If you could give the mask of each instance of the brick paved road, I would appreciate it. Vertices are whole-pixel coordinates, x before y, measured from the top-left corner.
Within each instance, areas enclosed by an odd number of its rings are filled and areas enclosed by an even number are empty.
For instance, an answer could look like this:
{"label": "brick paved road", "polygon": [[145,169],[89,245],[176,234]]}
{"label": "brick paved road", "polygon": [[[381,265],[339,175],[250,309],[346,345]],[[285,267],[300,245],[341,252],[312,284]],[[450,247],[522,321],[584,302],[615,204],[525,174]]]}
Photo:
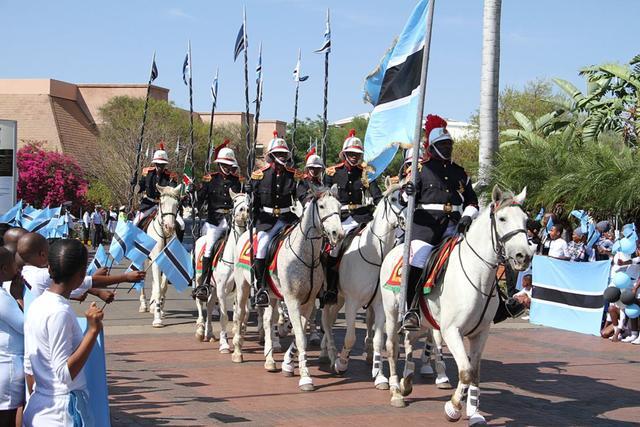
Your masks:
{"label": "brick paved road", "polygon": [[[401,422],[410,425],[446,425],[441,410],[450,393],[436,388],[427,380],[419,379],[405,409],[390,408],[388,392],[373,389],[362,353],[362,343],[355,349],[349,372],[343,377],[332,376],[327,367],[317,365],[317,351],[310,352],[311,370],[318,390],[312,393],[298,392],[297,378],[286,378],[280,373],[270,374],[264,371],[261,348],[256,344],[256,334],[251,334],[246,344],[245,364],[232,364],[230,356],[217,353],[217,344],[196,342],[193,335],[194,305],[187,296],[170,292],[167,304],[167,319],[170,326],[160,330],[151,328],[151,315],[137,313],[137,296],[121,292],[119,301],[106,310],[106,342],[112,421],[115,426],[145,426],[149,425],[194,426],[233,423],[245,425],[388,425]],[[488,343],[482,370],[482,392],[481,407],[491,425],[635,425],[640,418],[640,347],[551,329],[534,327],[518,321],[494,328]],[[454,362],[447,353],[448,371],[452,381],[456,381]],[[344,322],[338,321],[338,344],[341,344]],[[279,362],[283,355],[276,355]]]}

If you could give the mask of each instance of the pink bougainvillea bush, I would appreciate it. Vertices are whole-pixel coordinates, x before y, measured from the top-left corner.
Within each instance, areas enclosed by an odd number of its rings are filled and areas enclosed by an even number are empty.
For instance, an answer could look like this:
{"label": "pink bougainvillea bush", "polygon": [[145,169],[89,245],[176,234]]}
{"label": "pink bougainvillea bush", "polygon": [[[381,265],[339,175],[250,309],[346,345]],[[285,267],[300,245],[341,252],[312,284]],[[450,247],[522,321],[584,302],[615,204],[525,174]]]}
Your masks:
{"label": "pink bougainvillea bush", "polygon": [[38,144],[29,144],[19,149],[17,153],[17,165],[18,173],[17,196],[25,202],[39,208],[49,205],[53,207],[58,206],[67,201],[72,202],[74,211],[86,204],[86,197],[88,184],[83,171],[74,158],[61,153],[43,150]]}

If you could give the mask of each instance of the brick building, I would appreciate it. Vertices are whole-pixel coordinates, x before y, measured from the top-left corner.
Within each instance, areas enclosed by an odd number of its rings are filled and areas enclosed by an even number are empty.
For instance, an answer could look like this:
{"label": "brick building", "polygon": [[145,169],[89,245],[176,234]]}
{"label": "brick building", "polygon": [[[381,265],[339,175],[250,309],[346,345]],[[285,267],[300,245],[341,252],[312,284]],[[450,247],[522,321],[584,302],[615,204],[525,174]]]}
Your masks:
{"label": "brick building", "polygon": [[[96,158],[99,125],[103,122],[98,109],[115,96],[145,97],[147,88],[146,84],[76,84],[50,79],[0,79],[0,118],[18,121],[18,147],[35,142],[40,143],[47,149],[61,152],[73,156],[83,165],[90,165]],[[258,146],[265,144],[271,139],[274,129],[284,135],[286,128],[286,122],[275,120],[264,120],[259,123],[258,136]],[[242,124],[245,113],[224,112],[216,112],[215,124],[233,123]],[[151,85],[150,96],[159,100],[169,101],[169,89]],[[196,113],[203,122],[211,122],[210,113]],[[250,122],[253,127],[253,115],[249,115]]]}

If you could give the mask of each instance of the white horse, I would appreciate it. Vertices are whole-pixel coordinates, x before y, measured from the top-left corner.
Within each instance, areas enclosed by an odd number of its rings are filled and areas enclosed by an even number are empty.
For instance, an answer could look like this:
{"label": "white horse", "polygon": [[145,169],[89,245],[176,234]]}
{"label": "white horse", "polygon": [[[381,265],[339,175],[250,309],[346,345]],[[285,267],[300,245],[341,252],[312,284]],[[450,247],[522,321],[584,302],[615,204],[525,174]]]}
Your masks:
{"label": "white horse", "polygon": [[[313,382],[310,376],[306,358],[306,344],[305,327],[313,308],[317,294],[321,287],[324,279],[323,269],[320,264],[320,257],[323,247],[323,237],[327,237],[329,243],[333,246],[337,245],[344,236],[340,218],[340,204],[336,197],[337,189],[334,185],[330,190],[311,188],[311,199],[307,204],[300,220],[285,238],[278,256],[276,275],[271,276],[279,293],[283,296],[294,331],[295,341],[285,359],[291,358],[291,352],[294,348],[299,350],[298,359],[300,375],[299,386],[304,392],[314,390]],[[234,352],[231,359],[235,362],[242,362],[242,350],[243,336],[241,325],[246,314],[244,307],[250,288],[250,274],[246,269],[236,268],[234,273],[237,287],[236,310],[234,317]],[[273,355],[272,339],[274,331],[273,324],[274,313],[278,300],[275,294],[270,290],[270,305],[264,309],[263,326],[265,334],[265,369],[271,372],[278,370]],[[235,259],[238,260],[242,249],[248,238],[246,232],[240,239],[236,248]],[[283,373],[290,375],[294,372],[293,361],[289,359],[289,363],[283,362]]]}
{"label": "white horse", "polygon": [[[182,187],[182,185],[175,187],[165,187],[157,185],[157,188],[160,193],[160,200],[158,206],[158,211],[155,217],[150,223],[147,230],[147,234],[154,239],[157,243],[149,255],[152,260],[161,252],[164,247],[175,235],[176,219]],[[164,327],[163,319],[164,315],[164,304],[167,287],[167,278],[162,274],[158,265],[154,262],[151,267],[152,273],[152,292],[150,302],[154,317],[152,324],[153,327]],[[147,305],[145,293],[143,288],[140,295],[140,306],[139,311],[144,312],[149,311],[149,306]]]}
{"label": "white horse", "polygon": [[[208,300],[204,302],[196,298],[195,302],[198,312],[198,318],[196,324],[196,338],[201,341],[213,339],[213,331],[211,317],[215,301],[219,302],[221,331],[220,336],[219,349],[221,353],[229,353],[229,347],[227,340],[228,306],[229,298],[234,292],[233,272],[234,268],[233,255],[236,243],[241,234],[245,232],[248,215],[248,195],[243,193],[235,193],[230,188],[229,193],[233,203],[231,215],[231,226],[228,234],[223,237],[226,241],[223,252],[216,267],[213,271],[209,285],[212,290],[209,294]],[[206,242],[206,236],[202,236],[196,241],[195,252],[199,257]],[[198,283],[201,273],[196,272],[196,283]]]}
{"label": "white horse", "polygon": [[[467,395],[466,410],[470,425],[485,423],[484,417],[478,412],[479,396],[479,371],[482,354],[498,303],[496,296],[496,271],[499,263],[508,261],[515,270],[521,271],[527,268],[532,258],[532,252],[527,240],[526,227],[527,214],[520,208],[526,196],[526,188],[515,198],[511,193],[503,193],[496,185],[492,193],[492,202],[472,224],[462,241],[452,251],[442,286],[433,290],[426,298],[429,311],[439,326],[443,337],[458,366],[459,374],[458,385],[450,401],[445,404],[445,415],[449,421],[458,421],[462,415],[462,403]],[[405,405],[403,398],[412,391],[413,363],[405,364],[404,378],[399,382],[396,369],[398,345],[399,294],[383,287],[382,296],[386,317],[387,351],[390,368],[391,406],[401,407]],[[402,255],[403,247],[399,246],[392,250],[383,262],[380,279],[384,284]],[[419,332],[405,334],[405,351],[409,356],[412,352],[412,345]],[[431,327],[422,313],[422,329]],[[465,349],[463,340],[466,336],[469,341],[469,354]]]}
{"label": "white horse", "polygon": [[340,304],[324,306],[322,320],[325,333],[323,344],[337,374],[344,374],[348,368],[349,356],[355,342],[356,336],[355,320],[358,309],[365,306],[369,309],[368,318],[372,320],[374,333],[373,338],[373,349],[367,348],[368,357],[372,356],[372,375],[377,389],[389,389],[388,381],[382,370],[382,352],[384,344],[384,312],[379,290],[380,267],[385,256],[394,247],[396,227],[404,226],[403,207],[400,202],[401,183],[393,184],[388,177],[384,183],[387,189],[375,209],[372,220],[351,242],[341,259],[339,269],[339,282],[340,300],[344,299],[345,305],[346,331],[343,348],[340,356],[336,358],[336,349],[332,329],[340,309]]}

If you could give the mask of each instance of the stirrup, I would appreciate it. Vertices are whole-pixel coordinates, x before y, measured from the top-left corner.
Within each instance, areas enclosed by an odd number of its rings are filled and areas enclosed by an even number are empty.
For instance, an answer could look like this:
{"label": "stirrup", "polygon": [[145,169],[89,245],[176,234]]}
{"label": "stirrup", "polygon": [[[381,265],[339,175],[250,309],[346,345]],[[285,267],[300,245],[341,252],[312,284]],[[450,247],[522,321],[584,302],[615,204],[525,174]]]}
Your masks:
{"label": "stirrup", "polygon": [[269,294],[265,288],[261,288],[255,296],[255,303],[256,307],[259,307],[264,308],[269,306],[270,300]]}
{"label": "stirrup", "polygon": [[421,328],[420,323],[420,316],[418,311],[412,309],[406,312],[403,319],[402,328],[407,331],[420,331]]}
{"label": "stirrup", "polygon": [[192,291],[192,297],[193,299],[197,299],[204,302],[207,302],[211,292],[209,285],[203,284],[198,286]]}
{"label": "stirrup", "polygon": [[337,292],[334,290],[326,290],[322,298],[323,304],[326,305],[333,305],[337,304],[338,298]]}

